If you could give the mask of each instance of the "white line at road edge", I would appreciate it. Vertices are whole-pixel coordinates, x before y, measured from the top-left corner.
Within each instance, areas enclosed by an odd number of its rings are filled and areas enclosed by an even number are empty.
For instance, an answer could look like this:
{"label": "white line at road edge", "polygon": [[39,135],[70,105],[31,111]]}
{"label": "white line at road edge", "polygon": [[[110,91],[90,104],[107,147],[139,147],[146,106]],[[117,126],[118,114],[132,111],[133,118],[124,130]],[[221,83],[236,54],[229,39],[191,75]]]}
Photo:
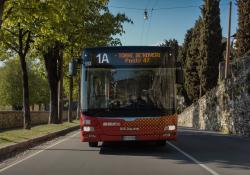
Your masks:
{"label": "white line at road edge", "polygon": [[213,175],[219,175],[218,173],[213,170],[202,163],[193,157],[182,150],[173,144],[168,141],[167,140],[167,144],[171,146],[175,149],[181,153],[194,162],[209,172]]}
{"label": "white line at road edge", "polygon": [[67,140],[72,137],[73,137],[78,134],[79,134],[78,132],[76,133],[71,135],[51,145],[47,147],[46,148],[32,154],[20,160],[15,162],[12,164],[8,165],[8,166],[1,169],[0,168],[0,173],[20,163],[30,158],[35,156],[44,151],[50,148],[55,146],[56,145],[61,143]]}

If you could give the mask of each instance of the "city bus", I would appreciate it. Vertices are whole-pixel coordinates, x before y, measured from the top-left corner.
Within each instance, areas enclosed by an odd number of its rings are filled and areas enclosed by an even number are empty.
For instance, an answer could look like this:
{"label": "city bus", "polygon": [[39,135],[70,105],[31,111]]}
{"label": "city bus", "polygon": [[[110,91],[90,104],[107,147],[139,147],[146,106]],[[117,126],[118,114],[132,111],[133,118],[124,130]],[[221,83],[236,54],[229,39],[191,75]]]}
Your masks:
{"label": "city bus", "polygon": [[88,142],[90,147],[94,147],[98,146],[98,142],[121,141],[152,141],[161,146],[165,145],[167,140],[176,140],[177,134],[176,94],[177,73],[176,64],[176,59],[171,52],[171,48],[167,47],[153,46],[120,46],[116,47],[107,47],[87,48],[83,50],[81,58],[81,107],[80,126],[81,142]]}

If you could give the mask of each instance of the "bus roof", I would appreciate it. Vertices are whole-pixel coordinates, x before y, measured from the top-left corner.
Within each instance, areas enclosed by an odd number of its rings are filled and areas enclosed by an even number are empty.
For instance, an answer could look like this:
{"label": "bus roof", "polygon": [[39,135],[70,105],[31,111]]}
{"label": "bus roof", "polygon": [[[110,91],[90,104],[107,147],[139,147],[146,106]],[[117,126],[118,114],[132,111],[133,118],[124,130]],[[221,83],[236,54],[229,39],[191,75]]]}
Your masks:
{"label": "bus roof", "polygon": [[107,47],[100,47],[86,48],[82,51],[85,52],[94,52],[98,51],[113,52],[123,51],[124,52],[132,52],[149,51],[170,51],[170,47],[162,46],[109,46]]}

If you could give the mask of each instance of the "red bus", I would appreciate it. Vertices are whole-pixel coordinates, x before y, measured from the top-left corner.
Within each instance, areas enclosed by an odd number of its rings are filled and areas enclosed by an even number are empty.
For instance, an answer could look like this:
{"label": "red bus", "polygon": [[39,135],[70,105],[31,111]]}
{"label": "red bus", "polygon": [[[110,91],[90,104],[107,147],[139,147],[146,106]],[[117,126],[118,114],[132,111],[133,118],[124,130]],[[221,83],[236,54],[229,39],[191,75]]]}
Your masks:
{"label": "red bus", "polygon": [[84,49],[82,54],[81,89],[81,114],[80,119],[81,137],[81,141],[88,142],[90,147],[94,147],[98,146],[98,142],[119,141],[153,141],[160,145],[165,145],[167,140],[176,140],[177,126],[176,103],[176,60],[172,54],[170,47],[144,46],[121,46],[119,47],[106,47],[90,48]]}

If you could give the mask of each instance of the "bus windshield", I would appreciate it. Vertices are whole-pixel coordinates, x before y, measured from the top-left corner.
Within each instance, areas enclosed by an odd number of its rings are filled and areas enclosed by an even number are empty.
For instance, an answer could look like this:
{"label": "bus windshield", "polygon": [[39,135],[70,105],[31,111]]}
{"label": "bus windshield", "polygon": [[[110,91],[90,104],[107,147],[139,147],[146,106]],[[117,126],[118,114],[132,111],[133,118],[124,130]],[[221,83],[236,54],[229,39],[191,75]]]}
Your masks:
{"label": "bus windshield", "polygon": [[114,68],[86,68],[87,88],[87,109],[85,113],[90,116],[107,117],[137,117],[158,116],[173,113],[175,100],[174,80],[174,71],[170,68]]}

